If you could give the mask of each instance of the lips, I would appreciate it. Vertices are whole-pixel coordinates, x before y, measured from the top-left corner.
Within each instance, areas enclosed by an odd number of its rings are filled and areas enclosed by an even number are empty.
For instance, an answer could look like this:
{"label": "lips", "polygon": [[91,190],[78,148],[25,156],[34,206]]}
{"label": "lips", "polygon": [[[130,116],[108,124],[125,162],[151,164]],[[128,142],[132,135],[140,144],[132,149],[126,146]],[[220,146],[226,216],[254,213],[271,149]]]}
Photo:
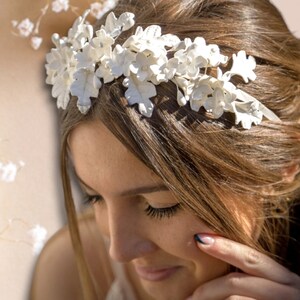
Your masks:
{"label": "lips", "polygon": [[134,266],[137,274],[143,279],[149,281],[161,281],[166,279],[170,277],[180,268],[179,266],[171,267],[157,267],[159,268],[154,267],[150,267]]}

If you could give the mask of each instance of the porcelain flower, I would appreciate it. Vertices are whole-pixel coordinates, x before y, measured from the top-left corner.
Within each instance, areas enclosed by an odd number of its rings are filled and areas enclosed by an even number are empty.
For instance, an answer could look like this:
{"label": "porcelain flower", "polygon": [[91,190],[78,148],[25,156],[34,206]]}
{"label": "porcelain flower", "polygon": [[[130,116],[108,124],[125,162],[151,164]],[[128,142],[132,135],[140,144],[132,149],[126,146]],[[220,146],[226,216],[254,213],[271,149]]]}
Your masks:
{"label": "porcelain flower", "polygon": [[165,56],[159,57],[157,58],[151,55],[146,55],[146,54],[142,52],[137,54],[135,59],[130,66],[130,71],[134,74],[135,74],[138,80],[143,81],[147,81],[145,80],[151,81],[152,76],[157,76],[160,72],[160,68],[163,64],[167,62],[167,57]]}
{"label": "porcelain flower", "polygon": [[191,109],[198,112],[201,107],[205,104],[210,94],[211,96],[213,92],[213,90],[212,85],[210,77],[209,77],[205,75],[200,80],[196,81],[196,82],[192,90],[190,98],[190,103]]}
{"label": "porcelain flower", "polygon": [[98,2],[91,3],[90,5],[91,15],[98,19],[98,20],[102,18],[102,16],[115,7],[117,3],[117,1],[113,0],[108,0],[106,1],[102,1],[102,3]]}
{"label": "porcelain flower", "polygon": [[242,77],[245,83],[248,83],[250,79],[252,81],[256,79],[256,75],[254,72],[255,66],[256,68],[256,63],[254,57],[250,56],[247,59],[246,52],[244,51],[240,51],[236,54],[233,54],[233,64],[230,71],[226,72],[223,77],[228,77],[227,81],[228,79],[229,81],[231,77],[235,75],[238,75]]}
{"label": "porcelain flower", "polygon": [[41,37],[37,36],[33,36],[31,39],[31,45],[34,50],[38,50],[40,47],[43,40]]}
{"label": "porcelain flower", "polygon": [[137,27],[135,34],[131,36],[127,39],[123,45],[123,47],[127,48],[135,52],[143,52],[147,55],[151,55],[155,57],[160,57],[167,54],[167,50],[165,48],[165,43],[164,39],[160,39],[161,35],[161,27],[157,25],[150,25],[144,31],[142,27]]}
{"label": "porcelain flower", "polygon": [[20,35],[23,37],[28,37],[32,32],[34,28],[34,23],[30,21],[31,20],[27,18],[23,20],[17,25],[17,29],[18,29]]}
{"label": "porcelain flower", "polygon": [[78,50],[82,49],[85,44],[90,41],[93,36],[93,26],[88,24],[85,24],[86,17],[88,16],[89,12],[90,11],[86,10],[83,15],[78,18],[77,18],[72,27],[73,28],[70,28],[68,32],[68,36],[66,40],[66,42],[71,44],[74,50]]}
{"label": "porcelain flower", "polygon": [[176,84],[177,88],[177,101],[179,106],[184,106],[189,100],[195,84],[194,83],[194,82],[184,77],[174,77],[174,79],[172,81]]}
{"label": "porcelain flower", "polygon": [[36,224],[38,225],[36,225],[28,231],[28,235],[31,237],[33,245],[33,251],[35,255],[39,255],[44,246],[48,232],[47,231],[43,226]]}
{"label": "porcelain flower", "polygon": [[121,14],[119,18],[116,18],[115,14],[112,11],[107,17],[106,21],[104,26],[102,25],[101,29],[103,29],[113,38],[117,38],[123,31],[127,31],[128,30],[134,25],[134,14],[127,12]]}
{"label": "porcelain flower", "polygon": [[[154,107],[151,99],[157,95],[156,85],[170,81],[177,87],[177,102],[180,107],[189,103],[191,109],[197,112],[203,107],[212,114],[213,118],[220,118],[224,112],[234,113],[236,117],[236,123],[248,130],[252,124],[260,124],[264,115],[267,119],[278,121],[278,117],[255,98],[240,90],[230,81],[232,76],[241,76],[246,83],[256,78],[254,71],[256,65],[255,60],[252,56],[247,57],[245,50],[232,55],[232,67],[223,74],[222,67],[228,62],[228,57],[221,54],[219,46],[214,44],[209,44],[201,37],[197,37],[192,41],[189,37],[181,40],[175,35],[162,33],[162,28],[158,25],[150,25],[144,29],[138,26],[133,34],[128,37],[123,44],[118,44],[117,39],[123,32],[130,29],[134,24],[134,14],[126,12],[117,17],[111,12],[107,17],[103,26],[94,33],[92,26],[84,22],[89,12],[87,11],[77,19],[66,37],[53,36],[53,41],[56,46],[47,56],[47,83],[52,84],[52,95],[58,99],[57,105],[65,109],[70,99],[70,94],[76,97],[78,109],[83,113],[87,113],[92,104],[92,99],[96,99],[103,84],[107,84],[121,77],[125,88],[125,96],[129,105],[137,105],[139,112],[146,117],[151,117]],[[217,77],[212,76],[212,71],[217,71]]]}
{"label": "porcelain flower", "polygon": [[18,167],[17,165],[11,162],[9,162],[5,164],[0,162],[0,180],[6,182],[11,182],[15,181],[16,175],[17,175]]}
{"label": "porcelain flower", "polygon": [[225,110],[226,111],[231,111],[232,109],[232,103],[235,99],[235,95],[226,90],[219,87],[218,87],[214,89],[214,90],[211,97],[208,97],[204,104],[204,108],[208,111],[212,113],[213,117],[217,119],[221,117]]}
{"label": "porcelain flower", "polygon": [[64,11],[67,11],[69,8],[69,0],[56,0],[52,1],[52,10],[57,13]]}

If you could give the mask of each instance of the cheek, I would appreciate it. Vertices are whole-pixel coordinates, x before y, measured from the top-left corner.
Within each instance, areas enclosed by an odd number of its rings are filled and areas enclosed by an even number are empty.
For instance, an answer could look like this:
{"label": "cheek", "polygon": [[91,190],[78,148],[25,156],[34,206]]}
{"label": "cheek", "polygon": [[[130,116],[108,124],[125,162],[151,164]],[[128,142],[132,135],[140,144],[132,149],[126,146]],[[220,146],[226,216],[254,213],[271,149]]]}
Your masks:
{"label": "cheek", "polygon": [[198,233],[215,233],[202,222],[194,216],[182,214],[183,215],[170,219],[169,224],[159,227],[159,234],[156,240],[157,245],[165,252],[175,257],[193,273],[193,277],[197,282],[199,284],[225,274],[228,272],[229,268],[228,264],[213,257],[203,252],[198,248],[194,239],[194,235]]}
{"label": "cheek", "polygon": [[[194,239],[194,235],[198,233],[214,233],[213,231],[197,218],[186,212],[183,212],[168,219],[159,220],[146,218],[141,226],[144,230],[144,236],[157,246],[159,250],[154,256],[158,254],[164,259],[170,262],[184,266],[188,272],[188,276],[192,276],[191,284],[199,284],[227,273],[228,269],[228,264],[218,260],[204,253],[198,248]],[[108,217],[104,207],[96,204],[94,207],[96,221],[100,229],[102,235],[108,238],[110,237],[108,222]]]}
{"label": "cheek", "polygon": [[104,237],[109,238],[110,233],[109,232],[109,228],[108,217],[106,212],[106,208],[102,205],[98,204],[94,204],[93,207],[95,215],[95,219],[100,232]]}
{"label": "cheek", "polygon": [[194,238],[194,235],[198,233],[213,233],[213,231],[197,218],[187,213],[183,212],[176,216],[169,219],[158,221],[153,225],[153,230],[158,234],[152,237],[160,248],[171,254],[175,255],[181,253],[180,257],[188,257],[193,259],[198,256],[200,251],[196,245]]}

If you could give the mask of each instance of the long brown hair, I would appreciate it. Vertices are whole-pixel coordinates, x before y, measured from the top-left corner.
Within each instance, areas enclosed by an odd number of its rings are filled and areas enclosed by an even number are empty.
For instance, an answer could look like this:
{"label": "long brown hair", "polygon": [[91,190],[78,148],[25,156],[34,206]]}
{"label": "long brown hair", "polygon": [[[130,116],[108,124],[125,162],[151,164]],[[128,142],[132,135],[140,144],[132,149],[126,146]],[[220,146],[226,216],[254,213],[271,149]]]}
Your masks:
{"label": "long brown hair", "polygon": [[[127,10],[136,14],[136,25],[127,35],[133,34],[136,26],[146,27],[151,24],[161,25],[163,33],[174,33],[182,39],[186,37],[193,39],[201,35],[209,43],[219,45],[223,53],[230,56],[242,49],[256,58],[257,66],[256,71],[257,79],[247,85],[238,80],[234,83],[240,88],[252,95],[279,116],[282,122],[265,122],[248,130],[235,126],[233,116],[225,112],[219,120],[214,120],[203,110],[194,113],[188,106],[179,107],[176,101],[176,89],[172,83],[164,83],[157,87],[158,94],[153,100],[156,110],[151,118],[142,118],[135,108],[127,106],[121,79],[105,85],[101,88],[98,98],[93,100],[93,106],[86,115],[81,115],[76,106],[76,99],[72,99],[67,109],[61,112],[62,159],[62,173],[66,204],[74,247],[76,252],[86,299],[91,299],[92,283],[82,254],[67,169],[67,139],[69,134],[78,124],[87,120],[101,120],[116,137],[162,179],[175,194],[184,207],[200,218],[214,230],[224,236],[252,247],[267,254],[294,271],[299,272],[288,253],[292,240],[289,227],[293,220],[289,215],[291,208],[296,206],[300,191],[300,177],[298,173],[293,180],[286,180],[282,174],[300,163],[300,43],[289,31],[277,9],[267,0],[138,0],[134,1],[120,1],[115,10],[116,16]],[[231,210],[235,205],[252,215],[259,227],[257,238],[250,237],[241,226],[239,219]],[[124,33],[117,43],[121,43],[128,37]],[[230,200],[224,202],[224,194],[231,196]]]}

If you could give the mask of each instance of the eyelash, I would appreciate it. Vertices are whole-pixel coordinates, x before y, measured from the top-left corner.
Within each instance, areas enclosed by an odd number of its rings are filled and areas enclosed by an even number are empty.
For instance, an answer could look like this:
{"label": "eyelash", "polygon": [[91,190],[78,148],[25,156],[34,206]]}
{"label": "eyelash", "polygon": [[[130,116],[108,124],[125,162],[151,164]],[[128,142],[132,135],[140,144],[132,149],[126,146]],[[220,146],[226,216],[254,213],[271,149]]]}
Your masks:
{"label": "eyelash", "polygon": [[[181,207],[179,202],[171,207],[155,208],[148,204],[148,205],[144,211],[145,211],[146,215],[150,217],[151,218],[161,219],[165,217],[169,218],[176,214]],[[87,205],[91,205],[96,203],[100,203],[103,199],[99,196],[95,195],[85,195],[84,198],[84,204]]]}
{"label": "eyelash", "polygon": [[147,216],[151,217],[149,218],[154,218],[161,219],[165,217],[169,218],[176,214],[181,207],[179,203],[176,204],[170,207],[160,208],[155,208],[149,205],[148,206],[145,210]]}
{"label": "eyelash", "polygon": [[91,195],[85,194],[83,202],[86,205],[90,205],[101,202],[101,200],[102,200],[100,196],[95,195]]}

